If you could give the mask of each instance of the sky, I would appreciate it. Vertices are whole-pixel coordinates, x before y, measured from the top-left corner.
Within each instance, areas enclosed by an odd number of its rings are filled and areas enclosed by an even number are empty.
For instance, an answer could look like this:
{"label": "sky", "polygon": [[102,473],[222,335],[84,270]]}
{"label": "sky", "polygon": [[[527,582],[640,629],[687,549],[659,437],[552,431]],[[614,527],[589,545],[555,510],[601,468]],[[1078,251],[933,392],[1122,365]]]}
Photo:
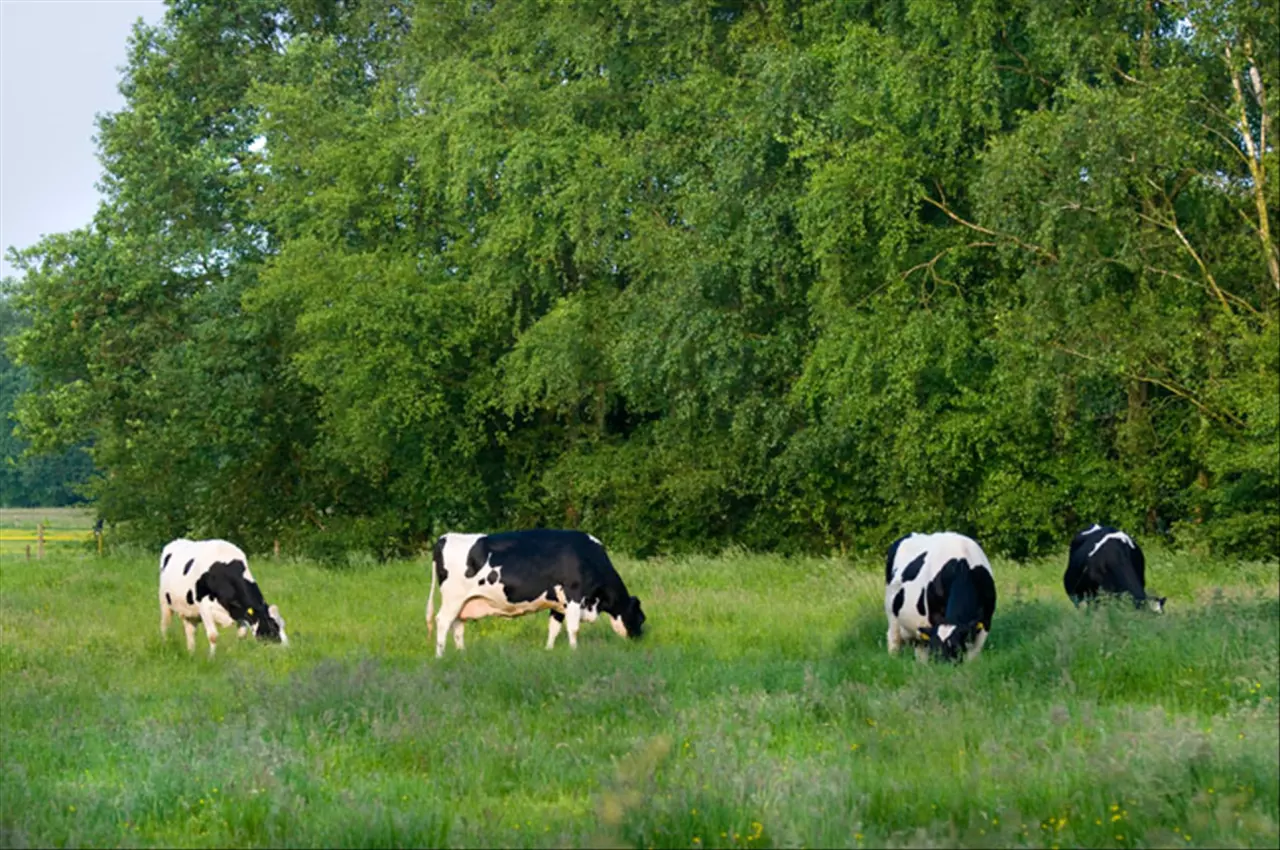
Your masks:
{"label": "sky", "polygon": [[[162,0],[0,0],[0,254],[11,247],[26,248],[46,234],[63,232],[90,224],[101,197],[95,185],[102,175],[93,141],[96,113],[118,111],[125,103],[117,90],[121,67],[126,64],[127,37],[137,17],[156,24],[165,13]],[[8,263],[0,259],[0,276],[13,273]]]}

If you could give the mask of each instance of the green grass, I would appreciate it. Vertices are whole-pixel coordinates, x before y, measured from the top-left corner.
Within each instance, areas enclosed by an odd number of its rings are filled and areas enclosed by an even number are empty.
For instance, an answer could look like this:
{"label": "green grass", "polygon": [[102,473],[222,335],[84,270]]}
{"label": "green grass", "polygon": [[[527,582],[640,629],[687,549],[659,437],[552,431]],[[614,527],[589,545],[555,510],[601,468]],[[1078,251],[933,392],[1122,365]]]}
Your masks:
{"label": "green grass", "polygon": [[428,576],[422,562],[331,571],[303,562],[254,560],[254,573],[289,622],[290,648],[224,638],[217,658],[188,657],[178,623],[162,645],[157,632],[156,556],[108,557],[65,553],[31,564],[5,554],[0,570],[0,844],[103,846],[743,846],[1276,846],[1280,839],[1280,767],[1277,566],[1150,554],[1151,585],[1171,600],[1163,617],[1116,605],[1076,612],[1061,592],[1062,557],[1022,566],[996,562],[1000,601],[985,652],[972,666],[922,665],[884,652],[883,562],[745,556],[619,561],[620,571],[644,602],[650,632],[640,642],[622,642],[603,622],[584,626],[579,651],[544,651],[546,616],[469,624],[466,653],[431,658],[422,617]]}

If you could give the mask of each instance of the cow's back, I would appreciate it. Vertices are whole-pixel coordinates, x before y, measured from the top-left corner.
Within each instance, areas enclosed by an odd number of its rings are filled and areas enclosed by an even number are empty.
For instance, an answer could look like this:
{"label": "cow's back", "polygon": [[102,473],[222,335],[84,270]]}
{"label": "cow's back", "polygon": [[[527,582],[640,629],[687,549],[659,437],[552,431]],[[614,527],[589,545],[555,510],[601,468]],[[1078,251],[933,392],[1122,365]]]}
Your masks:
{"label": "cow's back", "polygon": [[196,540],[179,538],[166,545],[162,551],[160,575],[160,597],[181,616],[194,617],[198,614],[196,586],[199,581],[209,570],[212,565],[219,563],[233,564],[238,563],[243,565],[243,579],[248,582],[254,581],[248,567],[248,558],[240,547],[222,539]]}

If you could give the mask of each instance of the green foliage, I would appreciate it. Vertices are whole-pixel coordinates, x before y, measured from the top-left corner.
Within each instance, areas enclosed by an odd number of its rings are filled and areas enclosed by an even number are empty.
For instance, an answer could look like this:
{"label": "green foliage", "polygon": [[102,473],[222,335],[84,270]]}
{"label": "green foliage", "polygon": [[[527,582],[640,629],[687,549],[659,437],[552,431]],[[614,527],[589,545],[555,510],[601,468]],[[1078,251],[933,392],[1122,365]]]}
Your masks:
{"label": "green foliage", "polygon": [[91,486],[105,516],[142,540],[208,532],[261,544],[281,537],[337,561],[348,548],[409,552],[443,528],[580,525],[634,553],[735,545],[793,551],[876,548],[907,530],[958,529],[1017,557],[1050,549],[1084,525],[1101,520],[1220,552],[1274,554],[1280,545],[1280,313],[1277,10],[1236,0],[1064,4],[1032,0],[672,4],[499,2],[317,4],[264,0],[182,2],[155,28],[139,27],[122,84],[127,107],[100,122],[108,199],[89,229],[52,237],[20,254],[12,303],[32,322],[10,345],[35,382],[17,406],[24,431],[41,451],[88,443],[102,477]]}
{"label": "green foliage", "polygon": [[1065,553],[1024,565],[995,561],[1000,604],[982,657],[970,665],[923,664],[885,652],[882,561],[732,555],[618,563],[649,616],[644,638],[626,643],[602,623],[584,625],[578,650],[545,651],[546,616],[468,623],[465,652],[433,660],[422,618],[428,580],[425,559],[336,571],[299,559],[255,558],[252,571],[289,622],[290,646],[261,645],[223,629],[216,658],[188,657],[178,622],[163,644],[156,631],[155,554],[7,563],[1,575],[0,843],[10,846],[515,846],[519,847],[1274,846],[1279,838],[1280,616],[1274,564],[1169,554],[1148,545],[1151,581],[1171,602],[1160,616],[1121,604],[1076,611],[1060,589]]}
{"label": "green foliage", "polygon": [[29,370],[15,364],[5,349],[3,340],[19,331],[23,326],[22,318],[0,292],[0,506],[8,508],[41,506],[52,507],[71,505],[84,501],[79,490],[93,472],[93,464],[81,446],[76,446],[55,454],[32,454],[27,451],[28,443],[17,431],[13,413],[18,399],[31,388]]}

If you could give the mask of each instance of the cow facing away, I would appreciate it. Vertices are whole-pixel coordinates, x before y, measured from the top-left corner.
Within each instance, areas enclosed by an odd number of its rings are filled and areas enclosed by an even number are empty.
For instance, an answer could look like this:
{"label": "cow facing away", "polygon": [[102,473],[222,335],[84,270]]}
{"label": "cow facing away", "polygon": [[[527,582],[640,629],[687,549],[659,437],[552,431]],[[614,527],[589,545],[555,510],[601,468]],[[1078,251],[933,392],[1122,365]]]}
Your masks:
{"label": "cow facing away", "polygon": [[275,605],[268,604],[249,570],[245,553],[238,547],[224,540],[191,540],[179,538],[167,544],[161,553],[159,582],[160,630],[162,638],[166,636],[171,617],[175,614],[182,619],[189,651],[194,653],[196,626],[203,622],[208,640],[210,657],[215,653],[219,626],[228,627],[238,624],[241,638],[250,628],[258,639],[288,644],[284,621]]}
{"label": "cow facing away", "polygon": [[[547,648],[552,649],[562,625],[567,629],[570,646],[575,649],[581,620],[594,621],[601,612],[608,617],[615,632],[624,637],[639,637],[645,618],[638,599],[630,595],[598,539],[579,531],[539,529],[492,534],[446,533],[437,539],[433,552],[432,584],[426,607],[428,634],[435,630],[436,656],[443,657],[447,633],[452,630],[456,649],[464,649],[464,621],[490,616],[514,617],[543,610],[551,610]],[[439,613],[434,615],[434,599],[437,581],[442,595]]]}
{"label": "cow facing away", "polygon": [[989,561],[976,541],[957,533],[943,532],[932,534],[911,534],[894,542],[887,553],[885,609],[888,622],[887,646],[890,654],[896,654],[905,640],[915,642],[917,657],[923,661],[933,654],[955,661],[962,655],[970,661],[980,653],[990,631],[996,603],[996,591]]}
{"label": "cow facing away", "polygon": [[1163,610],[1166,598],[1149,596],[1145,588],[1145,559],[1141,549],[1127,534],[1114,528],[1095,524],[1077,534],[1071,542],[1067,568],[1064,574],[1064,588],[1072,602],[1078,606],[1083,602],[1095,599],[1101,592],[1109,594],[1129,594],[1136,608],[1149,604],[1157,613]]}

